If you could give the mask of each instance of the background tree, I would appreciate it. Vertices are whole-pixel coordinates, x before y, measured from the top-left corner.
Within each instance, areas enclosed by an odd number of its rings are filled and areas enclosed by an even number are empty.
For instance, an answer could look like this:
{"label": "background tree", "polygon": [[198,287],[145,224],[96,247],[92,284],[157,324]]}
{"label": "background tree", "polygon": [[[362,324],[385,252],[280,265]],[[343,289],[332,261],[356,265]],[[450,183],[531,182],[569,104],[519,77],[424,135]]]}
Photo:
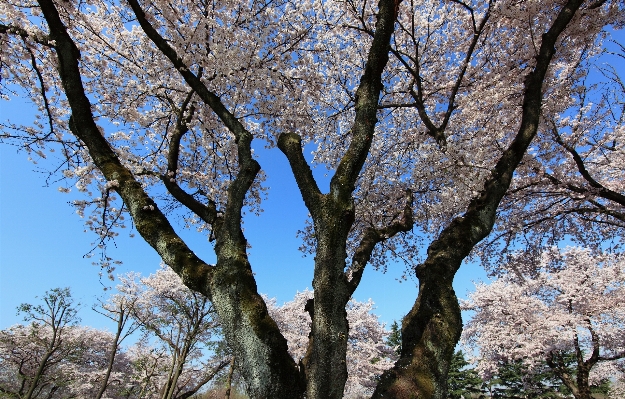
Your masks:
{"label": "background tree", "polygon": [[114,294],[109,297],[107,301],[98,300],[99,305],[91,309],[115,322],[116,326],[115,333],[111,343],[107,357],[107,364],[105,374],[102,379],[100,388],[94,399],[101,399],[108,387],[116,358],[121,349],[121,345],[123,341],[137,331],[140,325],[137,323],[136,319],[132,318],[132,311],[134,307],[134,303],[131,299],[120,294]]}
{"label": "background tree", "polygon": [[386,342],[388,346],[390,346],[395,352],[398,356],[401,352],[401,329],[396,320],[391,325],[391,329]]}
{"label": "background tree", "polygon": [[[522,360],[501,360],[499,363],[496,374],[491,376],[486,382],[491,396],[503,398],[572,398],[571,390],[567,387],[545,361],[531,368],[524,364]],[[599,376],[599,382],[589,388],[592,394],[600,394],[606,397],[613,390],[610,379]],[[575,356],[571,354],[561,354],[569,368],[571,375],[574,379],[576,374],[574,365],[575,361]]]}
{"label": "background tree", "polygon": [[[27,325],[17,325],[0,332],[0,394],[7,397],[22,398],[26,397],[51,399],[72,397],[147,398],[185,399],[191,397],[207,385],[223,369],[229,364],[230,358],[223,350],[216,350],[215,340],[220,338],[220,332],[212,308],[205,298],[191,291],[182,284],[178,276],[169,269],[161,269],[154,275],[141,279],[136,275],[122,276],[119,292],[112,294],[107,302],[101,302],[97,312],[111,318],[116,324],[116,334],[78,325],[77,309],[71,297],[69,289],[54,289],[46,292],[43,298],[44,305],[21,305],[19,310],[26,313],[25,320],[32,322]],[[122,341],[135,332],[140,327],[143,333],[134,344],[126,348],[121,346]]]}
{"label": "background tree", "polygon": [[611,399],[615,399],[623,396],[624,391],[625,392],[624,387],[623,385],[624,381],[623,379],[619,379],[615,381],[614,381],[611,386],[609,392],[609,396],[607,396]]}
{"label": "background tree", "polygon": [[621,376],[617,366],[625,356],[623,345],[623,311],[620,299],[624,289],[625,275],[624,263],[621,255],[592,255],[589,250],[570,248],[561,253],[555,248],[542,254],[539,272],[526,279],[519,271],[535,269],[527,258],[519,257],[513,265],[505,265],[510,272],[489,285],[481,284],[463,306],[476,312],[466,326],[464,340],[470,346],[480,350],[478,371],[486,379],[497,373],[501,362],[526,367],[531,371],[545,363],[576,398],[592,398],[590,386],[602,384],[606,378]]}
{"label": "background tree", "polygon": [[183,399],[192,396],[213,379],[217,374],[231,362],[229,358],[211,355],[217,348],[217,343],[221,339],[219,323],[212,305],[205,296],[191,290],[184,286],[179,276],[168,267],[164,267],[151,276],[141,278],[135,274],[121,276],[116,301],[133,305],[128,309],[130,316],[143,332],[142,340],[146,346],[155,346],[143,354],[142,363],[158,365],[161,370],[150,370],[151,378],[157,380],[159,399]]}
{"label": "background tree", "polygon": [[486,382],[491,396],[501,398],[556,398],[571,397],[570,393],[567,391],[562,382],[544,362],[531,369],[520,360],[516,360],[512,361],[502,360],[499,365],[496,374],[490,376]]}
{"label": "background tree", "polygon": [[43,396],[58,389],[57,383],[51,383],[49,379],[54,379],[54,373],[50,370],[74,349],[69,342],[71,334],[69,328],[78,322],[77,311],[79,304],[75,304],[71,295],[69,288],[56,288],[46,292],[41,299],[43,304],[33,305],[24,303],[18,307],[18,313],[24,313],[24,320],[30,323],[28,327],[18,326],[8,331],[3,331],[1,339],[3,351],[6,357],[2,362],[13,363],[15,373],[10,376],[13,380],[6,381],[7,387],[2,388],[3,392],[8,392],[13,395],[27,399]]}
{"label": "background tree", "polygon": [[[368,263],[381,267],[389,255],[407,259],[419,280],[419,296],[402,323],[402,349],[399,361],[382,377],[374,397],[411,395],[444,398],[448,368],[461,331],[460,309],[452,285],[455,273],[474,247],[492,231],[499,205],[511,185],[517,166],[526,161],[532,140],[551,147],[552,119],[563,119],[587,71],[586,61],[601,49],[600,37],[606,25],[623,25],[622,2],[569,0],[532,3],[505,1],[459,2],[381,0],[377,8],[369,2],[251,2],[239,4],[155,0],[147,1],[71,3],[39,0],[37,5],[19,1],[1,5],[2,63],[11,82],[21,85],[40,107],[43,122],[33,127],[5,126],[4,140],[18,140],[40,155],[57,143],[63,158],[63,175],[75,180],[88,197],[77,202],[80,212],[96,210],[87,221],[105,246],[128,211],[138,232],[183,279],[185,285],[211,298],[253,397],[337,398],[345,392],[348,325],[345,308]],[[243,209],[257,211],[262,193],[260,166],[253,156],[251,142],[255,137],[277,146],[287,157],[312,221],[306,239],[315,254],[312,338],[300,369],[288,353],[287,344],[258,293],[246,252],[248,244],[241,227]],[[167,203],[182,205],[215,242],[216,266],[199,259],[176,234],[162,210]],[[315,160],[334,171],[328,193],[322,193],[302,152],[302,144],[315,144]],[[419,254],[420,240],[409,234],[415,223],[432,240],[424,257]],[[119,125],[120,129],[97,126],[97,117]]]}
{"label": "background tree", "polygon": [[[51,340],[53,336],[50,326],[28,325],[15,325],[8,329],[0,331],[0,395],[7,398],[24,398],[28,394],[32,398],[58,399],[76,397],[95,397],[102,385],[104,375],[107,370],[108,355],[113,337],[111,333],[81,326],[66,326],[53,354],[47,357],[49,350],[43,345]],[[131,359],[123,353],[119,353],[108,375],[107,396],[113,398],[121,398],[132,381]],[[34,386],[35,377],[38,377]]]}
{"label": "background tree", "polygon": [[474,368],[470,367],[470,363],[466,361],[464,354],[461,350],[455,352],[450,367],[448,377],[448,394],[450,399],[456,399],[477,397],[480,394],[484,392],[482,386],[484,383],[477,373]]}
{"label": "background tree", "polygon": [[107,332],[76,325],[79,321],[77,314],[79,304],[74,303],[69,288],[56,288],[46,292],[42,298],[43,304],[36,305],[22,304],[18,309],[30,323],[26,325],[16,325],[0,332],[0,391],[5,397],[27,398],[95,397],[105,381],[114,381],[108,392],[111,397],[124,391],[130,381],[130,359],[123,354],[115,356],[111,365],[109,355],[114,336]]}

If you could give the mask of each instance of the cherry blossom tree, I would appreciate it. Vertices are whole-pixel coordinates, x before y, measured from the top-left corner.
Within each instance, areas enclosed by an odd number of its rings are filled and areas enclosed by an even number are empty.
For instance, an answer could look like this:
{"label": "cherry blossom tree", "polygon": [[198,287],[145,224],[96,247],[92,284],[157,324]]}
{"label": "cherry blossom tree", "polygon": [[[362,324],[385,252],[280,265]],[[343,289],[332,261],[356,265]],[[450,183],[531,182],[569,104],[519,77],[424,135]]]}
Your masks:
{"label": "cherry blossom tree", "polygon": [[167,371],[167,365],[170,364],[170,360],[165,349],[152,346],[144,341],[139,341],[128,349],[128,354],[132,361],[132,366],[133,384],[128,388],[127,392],[129,397],[145,398],[158,398],[165,381],[163,377]]}
{"label": "cherry blossom tree", "polygon": [[78,322],[77,311],[78,304],[74,303],[69,288],[57,288],[46,292],[42,298],[43,304],[35,305],[23,304],[18,307],[18,312],[24,314],[24,320],[30,322],[29,326],[17,325],[3,332],[0,339],[3,355],[3,363],[14,365],[7,379],[3,383],[2,391],[10,394],[28,399],[46,395],[48,391],[53,392],[59,389],[59,385],[50,382],[54,374],[50,370],[73,350],[73,346],[67,342],[71,336],[70,327]]}
{"label": "cherry blossom tree", "polygon": [[[526,186],[522,176],[549,175],[559,161],[583,176],[585,191],[561,190],[557,194],[585,195],[593,204],[590,222],[613,223],[614,211],[605,209],[606,191],[619,192],[618,162],[610,161],[609,173],[602,176],[598,167],[578,167],[586,135],[617,135],[623,131],[618,118],[604,129],[577,129],[569,115],[576,106],[590,124],[591,112],[576,100],[608,26],[623,26],[622,1],[415,1],[381,0],[378,5],[364,1],[278,1],[218,2],[175,0],[80,1],[16,0],[0,4],[0,39],[3,80],[21,87],[41,111],[33,126],[3,125],[2,141],[18,142],[36,158],[54,150],[63,155],[59,170],[68,182],[59,189],[67,193],[74,184],[80,193],[75,205],[104,248],[129,215],[137,231],[182,279],[185,285],[212,300],[226,338],[233,350],[252,397],[297,398],[340,398],[348,377],[346,360],[349,334],[346,307],[368,264],[382,269],[389,259],[403,258],[419,280],[419,296],[403,321],[400,359],[381,378],[373,397],[394,396],[445,397],[447,371],[463,325],[452,281],[463,260],[494,228],[500,203],[507,198],[502,232],[523,228],[509,210],[523,205],[510,196]],[[243,210],[255,212],[261,208],[263,172],[251,149],[254,137],[286,154],[311,220],[304,232],[305,243],[315,255],[311,335],[305,357],[298,365],[289,353],[287,343],[259,294],[246,252],[248,245],[241,226]],[[204,231],[213,242],[218,264],[210,265],[194,254],[174,231],[165,211],[169,205],[188,210],[186,223]],[[328,193],[321,192],[302,150],[306,143],[315,146],[314,161],[333,171]],[[567,163],[547,153],[554,145],[567,155]],[[613,153],[622,157],[622,141],[616,140]],[[611,143],[597,139],[599,154]],[[102,266],[111,269],[112,261],[104,255]],[[520,184],[509,191],[516,171]],[[528,151],[533,140],[543,151]],[[524,191],[534,197],[542,191]]]}
{"label": "cherry blossom tree", "polygon": [[126,398],[140,398],[161,399],[167,396],[179,399],[194,397],[208,382],[212,381],[223,368],[228,365],[228,361],[218,362],[204,362],[208,363],[206,368],[194,368],[198,363],[188,358],[182,372],[178,377],[177,384],[172,385],[172,366],[177,360],[171,355],[166,347],[142,340],[131,346],[125,353],[131,361],[130,379],[122,396]]}
{"label": "cherry blossom tree", "polygon": [[117,356],[121,350],[121,345],[123,341],[137,331],[139,325],[136,320],[131,317],[134,306],[134,302],[132,302],[132,298],[128,298],[120,294],[114,294],[105,301],[101,299],[98,300],[99,305],[92,308],[96,312],[108,318],[114,322],[116,326],[115,331],[107,356],[107,362],[105,374],[101,381],[100,388],[94,398],[101,399],[109,386],[112,371],[116,361]]}
{"label": "cherry blossom tree", "polygon": [[[115,357],[112,365],[105,367],[113,336],[104,331],[76,325],[79,320],[77,316],[77,307],[72,298],[69,289],[57,289],[48,290],[42,298],[43,304],[36,305],[24,304],[19,307],[19,311],[25,313],[25,320],[31,322],[26,325],[16,325],[0,332],[0,391],[5,397],[27,398],[95,397],[104,380],[102,370],[107,369],[106,381],[114,381],[114,386],[122,390],[126,388],[127,376],[130,370],[128,358],[122,354]],[[115,389],[111,386],[108,393],[113,396]]]}
{"label": "cherry blossom tree", "polygon": [[[351,299],[346,308],[348,321],[350,327],[349,331],[347,353],[347,363],[348,377],[345,388],[344,397],[351,398],[369,397],[372,393],[378,378],[386,370],[392,366],[397,357],[392,347],[388,346],[386,342],[387,332],[384,325],[378,321],[378,317],[372,313],[373,309],[373,301],[360,302]],[[309,290],[297,293],[294,299],[280,306],[275,299],[266,299],[269,312],[288,342],[289,352],[296,361],[301,361],[305,359],[309,340],[311,336],[311,321],[312,303],[314,296],[313,292]]]}
{"label": "cherry blossom tree", "polygon": [[[37,324],[16,325],[0,332],[0,391],[3,397],[12,398],[44,398],[95,397],[102,384],[104,372],[107,368],[107,355],[113,337],[110,333],[82,326],[67,326],[62,333],[62,338],[57,340],[52,355],[46,346],[55,336],[51,327]],[[132,383],[130,359],[122,353],[115,357],[115,362],[107,376],[109,383],[107,393],[108,397],[118,397]]]}
{"label": "cherry blossom tree", "polygon": [[[117,293],[113,294],[107,302],[101,302],[97,312],[112,319],[117,327],[114,334],[104,331],[78,325],[77,310],[68,289],[52,289],[43,296],[44,305],[21,305],[19,309],[26,314],[26,321],[33,321],[28,325],[17,325],[0,332],[0,394],[9,397],[50,398],[83,397],[183,399],[193,396],[229,364],[229,357],[211,356],[206,352],[215,350],[213,340],[220,335],[212,307],[205,297],[188,289],[171,269],[161,269],[154,275],[138,280],[136,275],[123,276]],[[144,331],[138,342],[126,349],[121,346],[122,342],[140,328]]]}
{"label": "cherry blossom tree", "polygon": [[83,397],[96,398],[104,387],[106,398],[128,398],[127,391],[134,386],[132,360],[123,350],[116,353],[111,364],[111,353],[114,346],[114,335],[107,331],[83,326],[73,326],[71,340],[66,343],[73,349],[60,361],[58,370],[60,374],[66,376],[66,381],[61,385],[64,389],[56,394],[58,398],[75,397],[81,398]]}
{"label": "cherry blossom tree", "polygon": [[596,255],[585,249],[572,247],[562,252],[553,249],[542,254],[537,272],[524,256],[519,256],[515,263],[506,266],[509,272],[489,285],[481,284],[463,305],[464,309],[475,312],[464,331],[464,342],[474,349],[479,349],[479,364],[477,368],[481,375],[486,378],[495,373],[500,361],[522,361],[530,370],[546,362],[553,372],[570,390],[577,399],[591,399],[590,385],[602,383],[606,378],[622,379],[623,360],[625,356],[625,308],[621,301],[625,288],[625,260],[621,254]]}
{"label": "cherry blossom tree", "polygon": [[183,399],[192,396],[213,379],[230,361],[228,357],[210,356],[210,352],[214,352],[220,333],[219,324],[212,305],[204,295],[193,291],[183,285],[179,276],[167,266],[150,276],[141,278],[134,273],[120,277],[120,283],[117,288],[119,292],[113,299],[118,303],[131,304],[127,309],[129,316],[143,331],[143,336],[136,351],[137,361],[149,367],[142,367],[149,377],[144,379],[143,387],[156,386],[159,399]]}

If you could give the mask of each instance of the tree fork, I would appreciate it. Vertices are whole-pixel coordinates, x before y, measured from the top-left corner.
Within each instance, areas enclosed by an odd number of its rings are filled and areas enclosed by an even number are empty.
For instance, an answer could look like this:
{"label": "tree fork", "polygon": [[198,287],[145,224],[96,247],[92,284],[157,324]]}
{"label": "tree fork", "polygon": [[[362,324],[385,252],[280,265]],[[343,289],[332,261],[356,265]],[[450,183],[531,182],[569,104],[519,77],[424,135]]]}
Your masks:
{"label": "tree fork", "polygon": [[369,152],[377,120],[376,116],[382,87],[382,74],[389,58],[390,42],[393,33],[400,0],[379,0],[375,34],[368,54],[366,66],[355,96],[355,118],[351,129],[352,139],[345,154],[341,159],[330,184],[330,193],[322,195],[302,154],[301,139],[294,133],[279,135],[278,146],[288,159],[304,201],[313,218],[316,242],[315,270],[313,279],[314,295],[311,340],[312,347],[304,361],[307,386],[307,398],[312,399],[323,399],[342,398],[347,374],[345,359],[349,327],[347,322],[345,307],[359,280],[355,280],[350,284],[344,272],[346,265],[346,246],[348,235],[354,221],[355,210],[352,195],[357,181]]}

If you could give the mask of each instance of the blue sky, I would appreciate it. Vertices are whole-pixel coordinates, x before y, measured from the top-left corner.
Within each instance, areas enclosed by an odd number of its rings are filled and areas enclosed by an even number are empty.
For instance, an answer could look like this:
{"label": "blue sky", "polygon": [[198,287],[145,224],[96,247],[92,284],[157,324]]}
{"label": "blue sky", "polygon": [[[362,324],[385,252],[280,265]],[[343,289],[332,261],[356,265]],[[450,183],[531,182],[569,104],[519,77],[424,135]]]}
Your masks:
{"label": "blue sky", "polygon": [[[83,222],[69,202],[75,199],[74,194],[59,193],[56,183],[46,187],[45,175],[39,170],[53,164],[44,161],[36,165],[29,161],[26,153],[4,143],[0,148],[0,330],[21,321],[21,317],[16,315],[16,307],[23,302],[32,303],[47,290],[56,287],[70,287],[76,299],[84,305],[80,314],[84,324],[100,328],[113,328],[108,320],[89,309],[97,297],[104,295],[103,284],[115,284],[99,278],[99,268],[92,265],[93,260],[82,257],[92,248],[95,237],[92,233],[85,233]],[[263,204],[264,212],[258,217],[249,214],[245,220],[245,233],[251,245],[250,258],[260,292],[276,298],[281,303],[292,299],[296,292],[312,287],[313,257],[304,257],[298,249],[300,242],[296,235],[297,230],[303,228],[307,213],[284,154],[275,149],[269,150],[258,150],[259,160],[268,177],[266,184],[270,188],[268,199]],[[390,265],[386,274],[368,268],[354,297],[361,301],[372,299],[376,304],[375,313],[387,324],[399,319],[410,310],[417,296],[417,282],[414,278],[400,283],[398,279],[404,271],[404,263]],[[131,229],[122,230],[114,245],[110,245],[109,254],[124,262],[116,269],[116,274],[135,270],[147,276],[159,268],[160,258],[140,237],[130,238]],[[174,223],[174,227],[196,253],[206,262],[214,262],[215,256],[205,235],[184,229]],[[465,265],[457,275],[455,285],[458,296],[464,299],[473,286],[472,281],[486,278],[484,271],[477,265]],[[0,103],[0,120],[15,119],[26,122],[34,115],[31,107],[17,99]],[[320,178],[324,171],[316,171]]]}

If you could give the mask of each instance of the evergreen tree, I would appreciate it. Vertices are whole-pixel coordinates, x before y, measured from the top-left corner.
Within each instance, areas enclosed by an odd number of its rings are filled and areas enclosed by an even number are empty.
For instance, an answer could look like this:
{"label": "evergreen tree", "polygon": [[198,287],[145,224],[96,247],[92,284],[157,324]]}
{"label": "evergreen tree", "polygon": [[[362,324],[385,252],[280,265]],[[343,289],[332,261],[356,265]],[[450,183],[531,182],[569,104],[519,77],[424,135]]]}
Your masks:
{"label": "evergreen tree", "polygon": [[568,395],[564,392],[562,383],[549,368],[546,364],[540,366],[530,371],[526,365],[525,366],[521,360],[504,362],[501,366],[495,378],[491,379],[490,384],[493,398],[510,399],[551,399],[567,397]]}
{"label": "evergreen tree", "polygon": [[477,373],[473,368],[468,368],[469,364],[466,360],[463,352],[459,350],[453,355],[448,375],[448,394],[450,399],[472,398],[474,394],[480,395],[483,391],[482,388],[483,382]]}
{"label": "evergreen tree", "polygon": [[393,348],[397,355],[401,355],[401,341],[402,343],[401,329],[396,321],[394,321],[391,326],[391,331],[387,339],[387,345]]}

